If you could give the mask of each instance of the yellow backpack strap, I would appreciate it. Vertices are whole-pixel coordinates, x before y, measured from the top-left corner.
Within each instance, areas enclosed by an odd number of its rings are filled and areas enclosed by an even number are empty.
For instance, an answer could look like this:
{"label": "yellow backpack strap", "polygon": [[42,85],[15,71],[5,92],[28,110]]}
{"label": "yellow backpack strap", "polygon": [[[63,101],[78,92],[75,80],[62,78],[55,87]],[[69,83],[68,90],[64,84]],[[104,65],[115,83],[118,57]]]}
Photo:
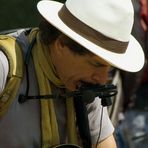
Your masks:
{"label": "yellow backpack strap", "polygon": [[9,71],[6,85],[3,91],[0,95],[0,117],[7,111],[10,105],[15,98],[17,94],[18,88],[19,90],[20,83],[22,79],[23,75],[23,54],[21,49],[19,45],[16,41],[16,38],[15,38],[11,36],[4,35],[0,35],[0,50],[2,50],[7,57],[8,58],[9,66]]}

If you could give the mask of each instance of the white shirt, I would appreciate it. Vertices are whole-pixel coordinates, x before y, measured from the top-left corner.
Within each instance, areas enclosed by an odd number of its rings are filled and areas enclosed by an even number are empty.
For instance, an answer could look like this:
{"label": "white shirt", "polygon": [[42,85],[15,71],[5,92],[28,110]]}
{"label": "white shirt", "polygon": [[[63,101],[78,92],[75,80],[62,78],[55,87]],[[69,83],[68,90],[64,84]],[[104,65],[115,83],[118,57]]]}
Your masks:
{"label": "white shirt", "polygon": [[0,94],[4,88],[6,81],[8,73],[9,66],[7,65],[9,65],[8,62],[7,58],[6,57],[2,51],[0,51]]}

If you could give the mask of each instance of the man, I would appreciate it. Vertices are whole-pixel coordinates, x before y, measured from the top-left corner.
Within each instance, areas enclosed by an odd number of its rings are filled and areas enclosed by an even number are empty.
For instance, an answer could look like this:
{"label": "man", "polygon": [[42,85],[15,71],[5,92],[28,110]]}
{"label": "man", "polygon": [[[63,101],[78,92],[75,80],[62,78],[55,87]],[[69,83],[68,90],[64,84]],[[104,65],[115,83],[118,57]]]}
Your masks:
{"label": "man", "polygon": [[[3,36],[1,38],[0,66],[1,74],[1,99],[0,144],[3,148],[8,147],[52,147],[59,144],[73,144],[88,148],[93,147],[104,148],[109,147],[114,148],[116,146],[113,134],[114,129],[109,119],[107,112],[107,108],[103,108],[98,97],[91,101],[82,104],[79,114],[76,109],[81,99],[68,96],[57,98],[58,94],[64,95],[80,88],[85,84],[93,84],[104,85],[108,80],[108,74],[112,66],[128,71],[133,72],[139,71],[142,67],[144,63],[144,55],[141,47],[137,41],[130,35],[133,22],[133,9],[130,0],[119,1],[111,0],[94,1],[86,0],[67,0],[65,5],[58,2],[45,0],[38,3],[38,10],[45,20],[43,20],[39,27],[19,34],[16,41],[11,38]],[[22,52],[19,50],[20,44],[25,55],[25,69],[21,69],[22,57],[21,59]],[[81,123],[78,121],[78,117],[84,110],[85,121],[80,119]],[[9,50],[8,41],[12,42],[14,53]],[[53,99],[49,99],[49,94],[56,94]],[[90,133],[90,140],[86,140]],[[22,79],[22,72],[25,71]],[[87,124],[87,116],[88,118],[88,127]],[[131,60],[133,53],[134,55]]]}

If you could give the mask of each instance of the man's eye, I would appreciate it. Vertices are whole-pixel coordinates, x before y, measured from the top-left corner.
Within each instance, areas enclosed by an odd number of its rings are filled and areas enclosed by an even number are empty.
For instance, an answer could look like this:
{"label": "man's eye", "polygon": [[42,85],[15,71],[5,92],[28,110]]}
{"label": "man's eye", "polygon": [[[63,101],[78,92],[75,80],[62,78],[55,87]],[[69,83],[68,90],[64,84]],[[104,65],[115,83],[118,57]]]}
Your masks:
{"label": "man's eye", "polygon": [[92,63],[93,66],[97,68],[102,67],[103,67],[107,66],[98,62],[94,62],[96,63]]}

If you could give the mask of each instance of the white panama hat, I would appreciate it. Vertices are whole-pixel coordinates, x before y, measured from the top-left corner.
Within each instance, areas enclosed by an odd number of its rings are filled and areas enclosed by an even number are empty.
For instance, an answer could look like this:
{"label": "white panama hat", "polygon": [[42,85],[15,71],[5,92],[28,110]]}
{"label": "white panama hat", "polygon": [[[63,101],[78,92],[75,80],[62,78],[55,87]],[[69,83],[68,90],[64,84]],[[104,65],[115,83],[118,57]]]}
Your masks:
{"label": "white panama hat", "polygon": [[138,42],[131,34],[133,23],[134,13],[132,4],[130,0],[68,0],[63,4],[59,2],[48,0],[43,0],[38,2],[37,6],[38,10],[43,17],[51,24],[66,35],[87,49],[100,57],[109,63],[113,66],[126,71],[132,72],[136,72],[142,69],[144,62],[144,54],[142,48]]}

